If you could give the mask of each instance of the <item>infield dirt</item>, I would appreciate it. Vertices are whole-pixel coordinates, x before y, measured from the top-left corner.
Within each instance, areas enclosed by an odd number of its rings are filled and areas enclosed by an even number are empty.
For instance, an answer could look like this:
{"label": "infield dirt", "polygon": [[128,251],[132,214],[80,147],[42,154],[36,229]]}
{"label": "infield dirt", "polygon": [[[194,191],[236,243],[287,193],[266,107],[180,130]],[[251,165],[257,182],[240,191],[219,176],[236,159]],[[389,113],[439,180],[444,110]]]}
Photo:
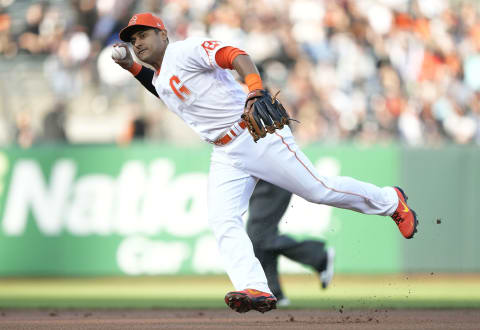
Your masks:
{"label": "infield dirt", "polygon": [[278,329],[419,329],[479,329],[480,319],[480,313],[479,309],[461,310],[390,310],[386,309],[364,310],[276,310],[263,314],[256,312],[251,312],[244,314],[238,314],[226,308],[221,310],[201,309],[180,310],[176,309],[150,309],[146,310],[106,309],[4,309],[0,309],[0,329],[75,329],[225,329],[250,329],[255,328]]}

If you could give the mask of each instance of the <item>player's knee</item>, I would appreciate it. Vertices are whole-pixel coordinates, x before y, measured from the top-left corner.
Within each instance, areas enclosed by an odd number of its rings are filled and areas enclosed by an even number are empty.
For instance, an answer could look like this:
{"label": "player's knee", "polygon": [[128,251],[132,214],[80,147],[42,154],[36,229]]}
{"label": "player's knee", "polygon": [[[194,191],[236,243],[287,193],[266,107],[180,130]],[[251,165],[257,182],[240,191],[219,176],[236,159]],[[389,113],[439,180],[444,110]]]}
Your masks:
{"label": "player's knee", "polygon": [[314,191],[308,191],[302,196],[300,196],[309,202],[314,203],[318,203],[316,204],[322,203],[323,197],[321,194],[317,193]]}
{"label": "player's knee", "polygon": [[312,203],[320,204],[324,204],[327,199],[328,199],[328,195],[331,191],[327,189],[320,183],[316,183],[310,187],[309,188],[304,190],[304,193],[300,196],[303,198],[308,201]]}
{"label": "player's knee", "polygon": [[222,217],[210,217],[209,220],[209,225],[217,239],[221,236],[223,236],[231,230],[241,228],[241,230],[245,231],[241,218],[237,219],[233,217],[228,218]]}

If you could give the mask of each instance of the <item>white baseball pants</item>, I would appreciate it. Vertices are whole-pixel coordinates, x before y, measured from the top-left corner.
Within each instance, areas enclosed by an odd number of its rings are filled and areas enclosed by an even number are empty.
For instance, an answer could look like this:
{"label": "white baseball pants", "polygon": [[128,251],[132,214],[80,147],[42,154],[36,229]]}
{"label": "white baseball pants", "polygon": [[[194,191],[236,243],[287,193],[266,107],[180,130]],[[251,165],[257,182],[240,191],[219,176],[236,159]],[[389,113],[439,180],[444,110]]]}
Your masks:
{"label": "white baseball pants", "polygon": [[383,188],[347,177],[324,177],[319,173],[296,144],[289,127],[285,126],[282,130],[278,130],[273,134],[269,134],[255,143],[246,129],[235,139],[225,146],[215,146],[211,158],[208,188],[208,201],[209,223],[216,238],[222,260],[228,274],[236,290],[250,288],[271,293],[264,273],[260,263],[254,254],[252,245],[245,229],[242,218],[248,207],[248,202],[258,178],[270,182],[312,202],[356,211],[367,214],[392,215],[398,204],[398,197],[392,186]]}

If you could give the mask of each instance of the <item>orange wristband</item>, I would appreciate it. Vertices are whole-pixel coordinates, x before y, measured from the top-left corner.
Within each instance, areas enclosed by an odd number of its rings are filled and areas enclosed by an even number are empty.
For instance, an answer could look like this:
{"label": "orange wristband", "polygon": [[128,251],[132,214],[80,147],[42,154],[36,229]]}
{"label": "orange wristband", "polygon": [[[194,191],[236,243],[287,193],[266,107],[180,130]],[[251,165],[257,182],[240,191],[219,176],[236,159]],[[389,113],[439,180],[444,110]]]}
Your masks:
{"label": "orange wristband", "polygon": [[142,67],[143,66],[136,62],[135,61],[131,67],[130,67],[128,71],[129,71],[135,76],[141,71]]}
{"label": "orange wristband", "polygon": [[252,74],[248,74],[245,78],[245,83],[247,86],[249,91],[250,91],[263,88],[262,81],[260,77],[257,73],[250,73]]}

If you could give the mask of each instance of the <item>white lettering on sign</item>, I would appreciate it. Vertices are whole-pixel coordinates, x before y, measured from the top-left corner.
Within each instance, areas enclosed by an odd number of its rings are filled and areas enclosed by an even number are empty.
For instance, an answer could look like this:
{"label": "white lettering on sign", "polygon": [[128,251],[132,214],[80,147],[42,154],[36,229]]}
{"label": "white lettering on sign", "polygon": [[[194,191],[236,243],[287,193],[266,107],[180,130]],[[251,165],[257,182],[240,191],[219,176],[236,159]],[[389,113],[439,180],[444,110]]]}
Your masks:
{"label": "white lettering on sign", "polygon": [[17,162],[14,167],[4,215],[2,223],[2,229],[6,235],[21,235],[25,231],[30,210],[39,231],[46,236],[58,235],[64,230],[74,235],[83,236],[95,234],[102,235],[120,234],[124,236],[140,234],[145,235],[155,235],[163,231],[176,236],[188,237],[208,230],[206,204],[207,174],[191,172],[174,177],[175,167],[171,161],[164,159],[157,159],[147,166],[142,161],[129,161],[124,164],[118,178],[95,173],[81,176],[75,181],[76,166],[72,160],[59,160],[53,165],[49,184],[38,163],[33,160],[22,160]]}
{"label": "white lettering on sign", "polygon": [[[175,171],[175,167],[173,163],[166,159],[157,159],[150,164],[149,171],[148,184],[146,185],[143,200],[143,204],[139,212],[138,220],[138,232],[147,235],[152,235],[157,234],[163,230],[171,213],[172,206],[169,203],[169,198],[173,198],[170,192],[170,186],[177,178],[173,178]],[[205,215],[196,215],[200,217]]]}
{"label": "white lettering on sign", "polygon": [[89,175],[80,178],[74,185],[72,193],[72,200],[65,215],[65,229],[69,232],[75,235],[82,236],[94,234],[103,235],[108,235],[112,233],[113,223],[111,215],[114,207],[114,200],[115,182],[112,177],[105,175]]}
{"label": "white lettering on sign", "polygon": [[115,192],[116,206],[113,210],[113,219],[115,219],[115,232],[121,235],[127,235],[137,233],[139,229],[138,225],[140,217],[140,211],[142,207],[143,198],[145,194],[148,180],[148,176],[144,163],[137,161],[129,161],[124,165],[116,183]]}
{"label": "white lettering on sign", "polygon": [[49,187],[44,179],[42,172],[38,164],[32,160],[20,160],[15,165],[13,171],[2,225],[4,232],[8,235],[16,236],[22,234],[26,228],[27,216],[30,209],[34,215],[39,230],[46,235],[56,235],[60,234],[63,224],[63,219],[64,213],[73,183],[76,170],[74,162],[70,160],[58,160],[52,168],[51,178]]}
{"label": "white lettering on sign", "polygon": [[180,270],[182,263],[186,260],[189,255],[188,245],[180,242],[157,242],[144,237],[137,237],[135,236],[124,239],[117,250],[117,263],[121,270],[127,274],[131,275],[148,274],[146,275],[165,274],[175,274]]}
{"label": "white lettering on sign", "polygon": [[188,237],[202,232],[208,230],[207,211],[207,176],[202,173],[188,173],[180,177],[170,184],[168,204],[171,209],[164,213],[166,224],[166,230],[173,235],[183,237]]}

